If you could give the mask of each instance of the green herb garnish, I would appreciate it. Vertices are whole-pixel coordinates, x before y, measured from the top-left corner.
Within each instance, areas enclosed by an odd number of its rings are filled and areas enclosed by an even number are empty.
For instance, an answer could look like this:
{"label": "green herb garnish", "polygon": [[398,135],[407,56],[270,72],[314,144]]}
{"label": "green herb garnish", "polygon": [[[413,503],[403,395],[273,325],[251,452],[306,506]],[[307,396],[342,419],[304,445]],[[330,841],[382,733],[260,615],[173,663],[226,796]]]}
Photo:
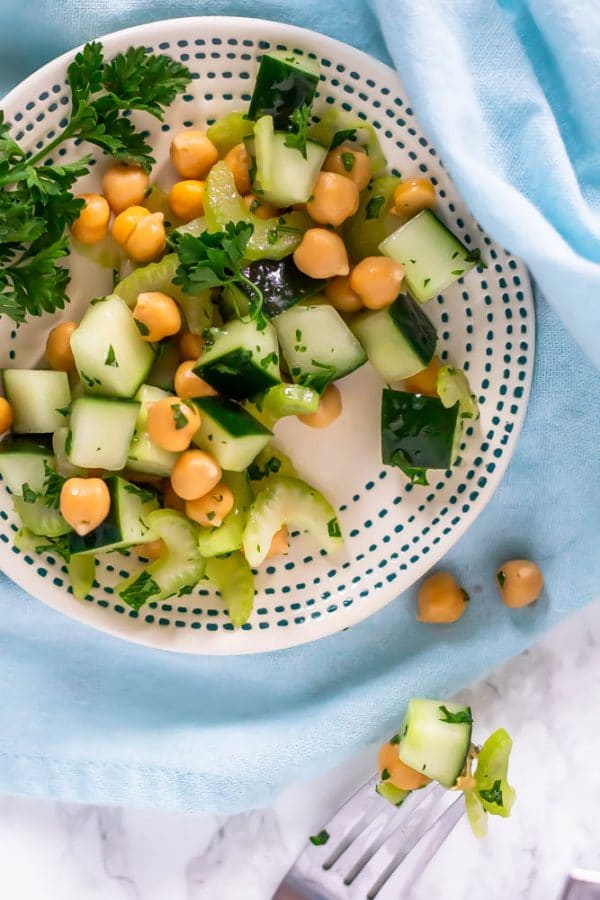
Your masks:
{"label": "green herb garnish", "polygon": [[393,745],[396,745],[400,743],[400,734],[396,734],[390,739],[389,743]]}
{"label": "green herb garnish", "polygon": [[119,367],[119,364],[116,358],[115,352],[113,346],[109,344],[107,355],[105,360],[104,365],[114,367]]}
{"label": "green herb garnish", "polygon": [[148,571],[143,571],[135,580],[126,587],[119,591],[119,595],[123,601],[137,611],[152,597],[161,592],[159,586],[154,580]]}
{"label": "green herb garnish", "polygon": [[181,404],[173,404],[171,408],[176,430],[179,430],[187,426],[188,420],[182,409]]}
{"label": "green herb garnish", "polygon": [[341,145],[347,140],[352,141],[356,140],[357,132],[357,128],[338,131],[334,134],[330,144],[330,148],[332,150]]}
{"label": "green herb garnish", "polygon": [[373,197],[367,202],[365,213],[365,220],[377,219],[383,206],[385,203],[385,196],[378,195]]}
{"label": "green herb garnish", "polygon": [[487,802],[503,808],[503,795],[501,787],[501,780],[499,779],[493,782],[492,788],[488,789],[482,789],[477,792],[482,799]]}
{"label": "green herb garnish", "polygon": [[343,152],[340,157],[344,168],[346,172],[350,173],[353,169],[355,164],[355,156],[353,152]]}
{"label": "green herb garnish", "polygon": [[290,116],[290,120],[293,130],[287,134],[284,142],[285,146],[299,150],[305,160],[307,157],[307,129],[310,116],[310,107],[305,104],[300,107],[295,109]]}
{"label": "green herb garnish", "polygon": [[455,713],[449,711],[446,706],[442,705],[439,708],[443,715],[439,718],[441,722],[453,724],[473,724],[472,716],[470,708],[463,709]]}
{"label": "green herb garnish", "polygon": [[26,481],[22,486],[21,490],[23,499],[25,503],[31,504],[35,503],[38,497],[38,494],[30,488]]}
{"label": "green herb garnish", "polygon": [[328,535],[331,537],[341,537],[341,530],[337,516],[328,521],[327,525]]}
{"label": "green herb garnish", "polygon": [[328,832],[323,828],[317,835],[310,836],[309,840],[313,845],[318,846],[325,845],[329,840],[330,836]]}
{"label": "green herb garnish", "polygon": [[145,503],[156,499],[156,495],[153,491],[146,489],[134,484],[129,483],[124,486],[124,490],[129,493],[138,497],[142,503]]}
{"label": "green herb garnish", "polygon": [[390,776],[389,770],[386,768],[384,768],[381,774],[381,780],[384,781],[389,780]]}
{"label": "green herb garnish", "polygon": [[134,318],[134,321],[139,331],[142,336],[146,337],[150,334],[150,330],[146,324],[138,319]]}
{"label": "green herb garnish", "polygon": [[505,583],[506,577],[504,570],[500,569],[496,574],[496,578],[498,583],[501,588],[503,587]]}

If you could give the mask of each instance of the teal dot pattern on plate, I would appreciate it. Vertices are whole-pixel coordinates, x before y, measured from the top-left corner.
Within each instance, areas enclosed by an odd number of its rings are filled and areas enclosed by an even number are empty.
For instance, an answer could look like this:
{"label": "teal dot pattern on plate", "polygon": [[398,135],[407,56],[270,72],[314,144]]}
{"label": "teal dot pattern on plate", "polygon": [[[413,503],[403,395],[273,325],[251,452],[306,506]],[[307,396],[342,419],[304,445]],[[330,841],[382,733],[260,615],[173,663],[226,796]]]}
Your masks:
{"label": "teal dot pattern on plate", "polygon": [[[486,504],[512,453],[526,407],[534,353],[534,320],[530,284],[523,265],[489,238],[466,210],[434,149],[422,132],[394,74],[383,66],[324,38],[294,29],[299,43],[283,39],[285,26],[269,26],[270,41],[253,27],[241,38],[238,25],[220,26],[217,36],[210,33],[210,18],[200,27],[186,26],[185,35],[145,41],[154,51],[168,53],[190,67],[195,75],[188,91],[169,112],[165,123],[143,119],[159,162],[152,176],[158,183],[169,184],[168,145],[175,131],[212,123],[218,116],[247,105],[260,55],[271,48],[319,59],[322,75],[315,111],[336,105],[374,124],[394,175],[430,178],[437,188],[439,215],[468,246],[480,247],[489,267],[473,271],[425,307],[439,331],[439,357],[465,369],[480,405],[481,418],[465,430],[459,464],[450,471],[431,471],[429,487],[410,486],[399,471],[382,467],[379,458],[378,401],[382,385],[368,365],[341,382],[345,414],[328,435],[287,420],[278,426],[278,443],[294,457],[300,473],[324,490],[339,510],[346,541],[344,552],[328,558],[305,537],[292,530],[290,555],[272,560],[257,576],[256,610],[242,630],[231,627],[217,593],[203,580],[191,595],[148,604],[137,613],[118,601],[115,585],[142,564],[134,553],[102,557],[93,591],[83,602],[72,597],[64,562],[48,553],[35,557],[11,547],[17,525],[6,489],[0,488],[0,551],[5,557],[1,567],[30,591],[65,612],[130,639],[170,649],[207,653],[255,652],[300,643],[347,627],[385,604],[418,578],[446,551]],[[52,83],[8,110],[16,138],[35,151],[51,140],[64,120],[69,100],[64,77],[56,77]],[[37,364],[50,321],[47,317],[17,329],[0,320],[1,365],[28,367]],[[55,319],[80,317],[88,299],[90,277],[103,284],[94,287],[93,294],[110,290],[110,275],[84,260],[73,264],[72,308]],[[108,159],[98,152],[82,190],[96,189]],[[75,158],[73,146],[50,157],[55,162]],[[115,51],[131,43],[114,35]]]}

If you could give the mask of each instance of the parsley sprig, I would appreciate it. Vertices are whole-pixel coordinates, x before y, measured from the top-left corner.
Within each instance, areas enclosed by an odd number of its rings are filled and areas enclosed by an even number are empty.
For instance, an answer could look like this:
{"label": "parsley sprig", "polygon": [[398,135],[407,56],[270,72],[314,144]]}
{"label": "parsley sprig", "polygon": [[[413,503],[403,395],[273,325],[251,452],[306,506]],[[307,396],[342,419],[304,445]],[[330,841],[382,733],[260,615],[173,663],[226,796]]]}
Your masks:
{"label": "parsley sprig", "polygon": [[37,153],[30,157],[11,135],[10,126],[0,110],[0,315],[6,315],[20,324],[30,315],[37,316],[64,308],[69,275],[61,263],[70,250],[65,230],[77,219],[84,203],[70,192],[76,181],[88,171],[90,156],[65,164],[43,164],[54,150],[68,140],[76,139],[94,144],[117,159],[137,163],[149,172],[154,162],[150,147],[129,117],[129,111],[140,110],[162,120],[165,110],[190,81],[192,73],[168,56],[151,54],[143,47],[131,48],[110,61],[104,59],[102,44],[95,42],[85,46],[68,67],[67,78],[72,100],[70,117],[64,129]]}
{"label": "parsley sprig", "polygon": [[294,110],[290,117],[290,121],[293,127],[293,131],[290,131],[287,135],[284,142],[287,147],[298,149],[305,160],[307,157],[307,130],[310,118],[311,112],[310,106],[304,104]]}
{"label": "parsley sprig", "polygon": [[245,250],[254,230],[252,223],[240,221],[236,223],[228,222],[223,231],[211,233],[205,232],[198,236],[187,234],[178,234],[174,241],[179,258],[179,264],[173,283],[181,287],[185,293],[196,294],[207,289],[237,284],[243,285],[249,293],[250,299],[248,315],[251,321],[260,319],[263,300],[262,290],[242,272]]}

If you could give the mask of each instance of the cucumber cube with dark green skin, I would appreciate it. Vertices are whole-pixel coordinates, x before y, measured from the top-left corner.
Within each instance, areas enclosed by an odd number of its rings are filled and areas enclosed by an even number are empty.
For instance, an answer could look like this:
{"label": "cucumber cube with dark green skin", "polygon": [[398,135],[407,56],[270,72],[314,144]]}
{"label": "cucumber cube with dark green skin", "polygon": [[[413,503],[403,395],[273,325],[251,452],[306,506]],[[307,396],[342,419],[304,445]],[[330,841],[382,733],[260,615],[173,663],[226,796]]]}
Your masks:
{"label": "cucumber cube with dark green skin", "polygon": [[279,357],[276,333],[272,325],[264,319],[260,323],[235,320],[227,323],[220,328],[211,330],[208,344],[212,341],[200,358],[194,372],[220,393],[238,400],[250,398],[267,390],[275,384],[280,384]]}
{"label": "cucumber cube with dark green skin", "polygon": [[259,453],[268,443],[272,436],[272,432],[258,421],[246,410],[231,400],[213,397],[205,397],[192,399],[200,413],[202,425],[192,440],[196,445],[212,454],[223,469],[233,472],[243,472]]}
{"label": "cucumber cube with dark green skin", "polygon": [[387,465],[397,466],[410,475],[418,474],[423,475],[425,469],[448,469],[454,461],[461,432],[461,422],[458,403],[450,408],[445,408],[439,398],[384,388],[382,396],[381,431],[382,443],[382,462]]}
{"label": "cucumber cube with dark green skin", "polygon": [[311,107],[319,81],[320,72],[318,63],[303,57],[299,57],[288,51],[275,51],[264,55],[261,61],[248,113],[250,119],[255,120],[265,115],[273,116],[275,130],[291,130],[292,126],[290,119],[293,111],[303,106]]}
{"label": "cucumber cube with dark green skin", "polygon": [[427,367],[434,355],[437,341],[436,329],[418,304],[406,295],[400,295],[390,306],[382,310],[366,311],[355,317],[351,324],[351,329],[361,343],[374,367],[383,379],[388,383],[411,377]]}
{"label": "cucumber cube with dark green skin", "polygon": [[110,493],[111,501],[109,515],[100,525],[87,535],[81,536],[74,532],[69,535],[69,547],[71,555],[86,553],[103,553],[147,542],[155,539],[147,520],[148,514],[159,507],[155,492],[131,483],[119,476],[112,476],[105,480]]}
{"label": "cucumber cube with dark green skin", "polygon": [[[279,260],[264,259],[252,263],[241,270],[244,277],[257,286],[263,294],[262,312],[269,318],[273,318],[297,303],[313,296],[323,290],[326,281],[311,278],[300,271],[294,263],[292,255]],[[221,303],[224,315],[229,318],[247,315],[249,307],[249,294],[244,284],[234,286],[235,294],[230,292],[230,288],[226,288]]]}

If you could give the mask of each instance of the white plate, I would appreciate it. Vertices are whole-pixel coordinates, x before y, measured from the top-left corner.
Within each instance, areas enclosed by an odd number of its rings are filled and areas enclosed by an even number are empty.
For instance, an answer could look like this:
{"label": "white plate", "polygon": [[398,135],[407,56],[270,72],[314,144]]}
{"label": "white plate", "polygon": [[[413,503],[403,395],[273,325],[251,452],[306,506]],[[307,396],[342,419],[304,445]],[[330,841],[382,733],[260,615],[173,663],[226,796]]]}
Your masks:
{"label": "white plate", "polygon": [[[534,311],[528,277],[523,265],[485,235],[462,203],[437,154],[420,129],[398,76],[389,68],[349,46],[304,29],[254,19],[205,17],[158,22],[118,32],[101,39],[108,56],[140,43],[181,60],[195,72],[190,91],[170,109],[165,126],[147,117],[144,122],[160,163],[153,174],[159,183],[169,183],[168,145],[173,132],[183,127],[203,125],[230,110],[246,107],[262,51],[277,47],[319,58],[323,74],[316,111],[331,103],[364,113],[375,126],[392,170],[406,177],[423,174],[436,182],[441,216],[468,245],[482,248],[490,267],[482,273],[473,271],[425,308],[439,330],[441,356],[466,370],[480,404],[481,419],[467,431],[459,465],[447,472],[431,472],[431,487],[411,487],[400,471],[380,466],[378,407],[382,383],[368,364],[342,382],[344,415],[326,432],[309,429],[295,421],[283,421],[276,434],[282,447],[292,454],[299,472],[324,490],[338,508],[346,540],[345,551],[326,558],[303,536],[294,536],[289,557],[276,559],[258,575],[255,614],[244,628],[233,631],[217,597],[205,581],[192,595],[143,608],[138,615],[118,602],[112,586],[139,564],[136,558],[113,554],[98,565],[98,586],[87,600],[78,602],[71,595],[63,562],[48,555],[35,558],[11,549],[16,524],[8,492],[0,487],[0,567],[26,590],[58,611],[122,638],[169,650],[211,654],[262,652],[307,642],[346,628],[379,610],[419,578],[452,547],[488,503],[514,451],[527,405],[534,354]],[[46,65],[11,92],[2,104],[18,138],[27,147],[41,147],[58,127],[68,101],[65,74],[75,50]],[[47,317],[15,330],[7,319],[0,320],[1,365],[31,366],[40,362],[49,322]],[[80,259],[75,264],[72,303],[62,318],[80,317],[88,299],[110,289],[109,274]],[[84,188],[96,187],[107,160],[100,155]]]}

